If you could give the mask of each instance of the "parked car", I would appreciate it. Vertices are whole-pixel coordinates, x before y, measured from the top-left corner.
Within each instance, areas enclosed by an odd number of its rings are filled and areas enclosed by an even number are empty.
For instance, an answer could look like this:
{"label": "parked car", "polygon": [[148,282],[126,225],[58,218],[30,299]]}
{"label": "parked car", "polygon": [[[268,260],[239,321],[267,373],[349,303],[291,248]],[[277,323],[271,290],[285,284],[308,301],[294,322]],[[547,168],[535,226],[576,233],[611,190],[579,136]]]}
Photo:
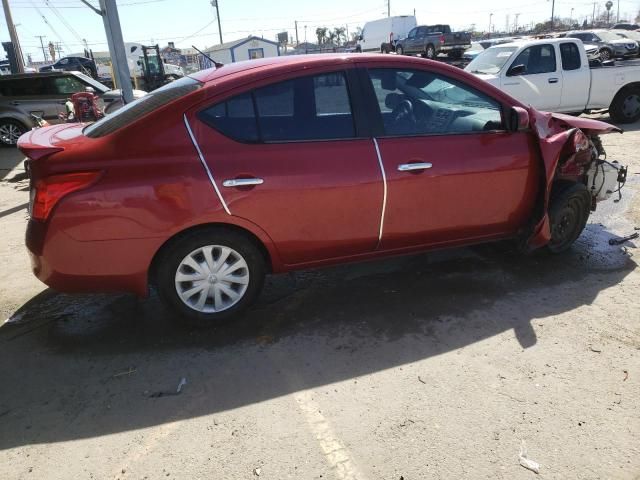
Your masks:
{"label": "parked car", "polygon": [[640,30],[640,25],[636,24],[624,23],[616,23],[612,28],[612,29],[621,30],[628,30],[635,31]]}
{"label": "parked car", "polygon": [[629,30],[619,29],[615,29],[617,30],[612,30],[615,34],[622,38],[632,40],[636,42],[640,42],[640,31]]}
{"label": "parked car", "polygon": [[430,26],[419,26],[411,30],[406,38],[399,40],[396,46],[396,50],[398,54],[406,54],[410,55],[419,54],[426,58],[433,59],[437,57],[440,53],[446,53],[453,58],[461,58],[465,50],[471,46],[471,34],[468,32],[452,32],[449,25],[434,25]]}
{"label": "parked car", "polygon": [[[105,86],[85,74],[78,72],[49,72],[36,74],[24,74],[0,76],[0,146],[14,146],[21,135],[37,125],[35,116],[46,120],[50,123],[58,123],[60,113],[65,112],[65,104],[67,100],[73,93],[82,92],[90,88],[100,97],[101,106],[108,115],[123,105],[120,90],[110,90]],[[147,93],[134,89],[134,97],[139,98]]]}
{"label": "parked car", "polygon": [[614,121],[621,123],[631,123],[640,119],[640,65],[628,65],[621,63],[591,68],[586,52],[581,41],[573,38],[525,40],[489,48],[475,58],[465,69],[513,96],[522,102],[547,111],[571,113],[577,113],[594,110],[607,110]]}
{"label": "parked car", "polygon": [[39,69],[40,72],[63,71],[76,71],[81,72],[95,79],[98,77],[96,62],[93,59],[76,56],[68,56],[60,59],[52,65],[44,66]]}
{"label": "parked car", "polygon": [[515,40],[512,38],[498,38],[494,39],[489,39],[483,40],[476,42],[472,42],[471,47],[464,51],[463,58],[470,61],[476,57],[483,51],[488,48],[492,46],[511,42]]}
{"label": "parked car", "polygon": [[367,22],[364,26],[357,42],[356,49],[357,52],[365,52],[378,51],[382,53],[388,53],[395,51],[395,47],[397,40],[407,35],[410,30],[417,25],[415,16],[395,16]]}
{"label": "parked car", "polygon": [[606,30],[594,30],[590,31],[576,31],[567,33],[565,38],[576,38],[581,40],[586,44],[594,44],[599,46],[600,58],[603,60],[608,60],[614,58],[624,58],[637,56],[639,52],[639,48],[638,43],[632,40],[622,38],[610,31]]}
{"label": "parked car", "polygon": [[30,158],[31,200],[26,240],[35,276],[58,291],[126,291],[146,296],[150,282],[156,285],[162,299],[183,318],[209,325],[247,308],[260,290],[265,274],[501,239],[519,239],[524,249],[547,247],[552,253],[567,250],[583,230],[594,201],[606,198],[618,186],[618,170],[603,162],[598,134],[621,130],[603,122],[538,112],[459,68],[416,58],[362,54],[278,57],[236,63],[176,80],[89,126],[69,124],[33,130],[19,139],[19,149]]}

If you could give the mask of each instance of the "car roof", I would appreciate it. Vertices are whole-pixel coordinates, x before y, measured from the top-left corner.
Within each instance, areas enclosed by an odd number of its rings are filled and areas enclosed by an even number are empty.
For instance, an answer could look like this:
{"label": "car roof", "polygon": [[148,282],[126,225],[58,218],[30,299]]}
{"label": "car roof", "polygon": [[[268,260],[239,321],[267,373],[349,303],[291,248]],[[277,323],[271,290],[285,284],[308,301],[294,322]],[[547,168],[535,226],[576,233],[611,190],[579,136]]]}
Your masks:
{"label": "car roof", "polygon": [[[551,43],[553,44],[566,42],[569,39],[565,38],[549,38],[545,39],[520,39],[512,41],[507,43],[503,43],[491,46],[490,48],[505,47],[514,46],[519,47],[525,45],[530,45],[547,44]],[[571,38],[570,41],[579,41],[579,39],[575,39]]]}
{"label": "car roof", "polygon": [[[224,65],[220,68],[204,70],[190,75],[194,79],[206,83],[218,81],[230,76],[249,72],[258,74],[267,71],[273,74],[290,71],[299,68],[330,66],[344,66],[375,61],[383,61],[387,63],[395,63],[402,64],[413,63],[422,64],[427,60],[416,57],[392,55],[386,55],[378,53],[365,54],[361,53],[328,53],[324,54],[314,54],[292,55],[241,61]],[[442,62],[433,62],[436,69],[449,67]]]}

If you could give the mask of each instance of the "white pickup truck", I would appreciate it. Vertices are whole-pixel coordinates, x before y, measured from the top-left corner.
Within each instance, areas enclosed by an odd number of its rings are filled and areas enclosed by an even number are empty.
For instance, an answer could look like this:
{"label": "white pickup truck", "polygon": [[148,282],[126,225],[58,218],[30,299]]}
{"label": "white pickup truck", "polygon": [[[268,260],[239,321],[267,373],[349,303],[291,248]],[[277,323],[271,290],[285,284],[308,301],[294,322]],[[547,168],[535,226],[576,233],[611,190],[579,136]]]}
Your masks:
{"label": "white pickup truck", "polygon": [[570,38],[537,40],[523,40],[491,47],[480,54],[464,69],[508,93],[517,99],[540,110],[573,114],[592,111],[608,110],[613,121],[620,123],[631,123],[640,119],[640,63],[633,60],[607,65],[591,66],[581,40]]}

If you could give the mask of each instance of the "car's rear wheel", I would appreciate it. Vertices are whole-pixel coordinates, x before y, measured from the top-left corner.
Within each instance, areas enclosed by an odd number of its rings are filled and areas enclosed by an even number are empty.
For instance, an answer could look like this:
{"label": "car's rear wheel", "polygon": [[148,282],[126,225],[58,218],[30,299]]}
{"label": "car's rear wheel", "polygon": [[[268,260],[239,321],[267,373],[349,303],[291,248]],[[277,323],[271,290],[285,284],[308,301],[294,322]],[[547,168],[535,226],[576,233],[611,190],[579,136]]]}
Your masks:
{"label": "car's rear wheel", "polygon": [[611,119],[618,123],[632,123],[640,120],[640,87],[633,87],[629,88],[625,88],[616,94],[610,106],[609,111]]}
{"label": "car's rear wheel", "polygon": [[160,296],[167,305],[178,314],[179,319],[196,326],[212,326],[237,314],[246,308],[256,298],[262,287],[265,274],[265,261],[257,246],[250,238],[239,232],[217,228],[210,228],[193,232],[170,244],[158,259],[156,279]]}
{"label": "car's rear wheel", "polygon": [[548,250],[554,253],[560,253],[569,249],[585,228],[590,211],[591,196],[585,185],[576,183],[568,187],[563,188],[552,195],[549,212],[549,216],[551,229],[551,239],[547,246]]}
{"label": "car's rear wheel", "polygon": [[27,131],[27,127],[25,127],[22,123],[12,119],[2,119],[0,122],[0,145],[7,147],[11,147],[16,145],[19,137]]}

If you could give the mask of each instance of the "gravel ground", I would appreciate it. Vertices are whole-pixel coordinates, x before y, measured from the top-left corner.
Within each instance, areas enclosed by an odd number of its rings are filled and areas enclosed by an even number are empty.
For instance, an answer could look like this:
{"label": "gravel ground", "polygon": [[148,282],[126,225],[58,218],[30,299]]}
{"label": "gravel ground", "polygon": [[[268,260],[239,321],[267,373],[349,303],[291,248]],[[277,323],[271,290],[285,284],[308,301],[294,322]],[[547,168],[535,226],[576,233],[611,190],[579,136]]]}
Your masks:
{"label": "gravel ground", "polygon": [[[1,479],[252,479],[528,479],[536,475],[519,464],[518,454],[524,441],[529,458],[540,464],[540,479],[640,479],[640,308],[636,245],[608,246],[609,237],[631,233],[640,222],[640,159],[640,125],[631,132],[603,137],[610,158],[630,165],[630,180],[621,203],[603,203],[572,251],[560,257],[522,256],[503,245],[490,245],[271,277],[258,304],[234,324],[208,331],[187,331],[174,326],[154,295],[144,301],[128,296],[66,296],[50,291],[32,277],[23,244],[27,195],[24,182],[0,182],[0,315],[13,320],[0,328],[0,475]],[[1,150],[0,176],[19,163],[14,151]]]}

